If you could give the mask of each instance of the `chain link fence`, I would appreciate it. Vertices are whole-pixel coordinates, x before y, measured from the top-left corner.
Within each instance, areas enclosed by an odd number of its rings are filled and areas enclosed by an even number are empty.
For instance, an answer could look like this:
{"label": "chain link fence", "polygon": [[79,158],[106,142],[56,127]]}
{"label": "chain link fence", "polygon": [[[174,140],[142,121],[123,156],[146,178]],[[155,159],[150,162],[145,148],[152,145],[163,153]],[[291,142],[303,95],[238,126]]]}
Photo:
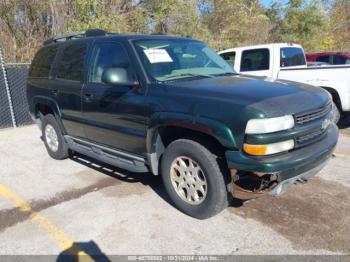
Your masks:
{"label": "chain link fence", "polygon": [[19,64],[13,63],[5,63],[3,59],[3,54],[0,48],[0,128],[16,127],[30,124],[34,123],[29,114],[27,101],[26,96],[26,81],[30,64],[23,63]]}
{"label": "chain link fence", "polygon": [[28,73],[29,68],[29,64],[6,64],[7,77],[9,84],[9,88],[12,101],[14,115],[15,121],[17,126],[21,126],[30,124],[34,123],[29,114],[28,105],[26,95],[26,81]]}

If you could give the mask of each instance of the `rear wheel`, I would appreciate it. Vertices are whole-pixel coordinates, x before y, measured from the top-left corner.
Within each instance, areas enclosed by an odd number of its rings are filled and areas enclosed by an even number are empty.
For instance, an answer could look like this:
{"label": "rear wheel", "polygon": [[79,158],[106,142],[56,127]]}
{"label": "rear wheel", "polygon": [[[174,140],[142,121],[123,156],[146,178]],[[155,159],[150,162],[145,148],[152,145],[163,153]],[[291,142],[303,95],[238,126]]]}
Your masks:
{"label": "rear wheel", "polygon": [[181,139],[173,142],[166,148],[162,158],[161,168],[163,181],[165,188],[170,198],[176,207],[183,212],[193,217],[201,219],[209,218],[223,210],[228,205],[227,192],[223,175],[221,172],[216,157],[206,148],[200,144],[194,141],[185,139]]}
{"label": "rear wheel", "polygon": [[66,143],[59,127],[55,118],[52,114],[48,114],[43,117],[42,122],[42,136],[48,153],[52,158],[60,160],[63,159],[67,158],[69,156],[68,147],[67,143]]}

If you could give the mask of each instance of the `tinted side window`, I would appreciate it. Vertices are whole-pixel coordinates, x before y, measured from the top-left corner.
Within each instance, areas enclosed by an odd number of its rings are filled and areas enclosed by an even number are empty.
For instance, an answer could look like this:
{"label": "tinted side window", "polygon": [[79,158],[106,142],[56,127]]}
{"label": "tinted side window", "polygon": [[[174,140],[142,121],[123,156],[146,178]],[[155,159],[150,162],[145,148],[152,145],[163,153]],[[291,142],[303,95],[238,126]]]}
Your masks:
{"label": "tinted side window", "polygon": [[345,57],[337,56],[333,56],[333,63],[331,64],[338,65],[346,64],[347,60]]}
{"label": "tinted side window", "polygon": [[235,61],[235,59],[236,53],[234,52],[230,52],[226,53],[220,54],[223,59],[227,62],[232,65],[234,65]]}
{"label": "tinted side window", "polygon": [[35,56],[32,62],[32,63],[29,75],[33,77],[49,77],[50,70],[57,52],[58,48],[59,47],[50,47],[39,51]]}
{"label": "tinted side window", "polygon": [[83,81],[83,74],[84,60],[86,52],[86,45],[84,44],[80,44],[76,45],[68,46],[63,52],[63,54],[61,60],[59,64],[58,73],[57,77],[63,79],[79,81]]}
{"label": "tinted side window", "polygon": [[102,80],[101,80],[104,69],[110,67],[122,67],[128,69],[128,73],[132,76],[132,72],[131,67],[128,56],[122,45],[117,43],[105,42],[107,43],[96,43],[93,53],[89,76],[89,82],[94,83],[102,83]]}
{"label": "tinted side window", "polygon": [[329,63],[330,63],[330,56],[326,55],[328,56],[323,56],[317,57],[314,61],[322,62]]}
{"label": "tinted side window", "polygon": [[285,67],[294,66],[305,65],[306,63],[303,50],[301,48],[291,47],[287,47],[285,48],[281,48],[280,53],[280,67]]}
{"label": "tinted side window", "polygon": [[268,70],[269,68],[269,50],[267,49],[256,49],[252,50],[246,50],[242,52],[241,69],[240,71],[249,71]]}

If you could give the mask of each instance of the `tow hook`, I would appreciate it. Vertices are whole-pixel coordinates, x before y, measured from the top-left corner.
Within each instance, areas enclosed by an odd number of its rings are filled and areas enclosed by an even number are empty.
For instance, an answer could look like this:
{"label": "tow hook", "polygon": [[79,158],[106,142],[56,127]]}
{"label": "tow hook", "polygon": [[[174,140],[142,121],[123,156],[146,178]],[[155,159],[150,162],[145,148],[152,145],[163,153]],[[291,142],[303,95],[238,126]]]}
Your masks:
{"label": "tow hook", "polygon": [[239,172],[235,168],[230,170],[232,181],[232,194],[234,198],[245,200],[256,198],[262,196],[266,194],[270,191],[277,186],[279,178],[277,174],[254,173],[252,172]]}

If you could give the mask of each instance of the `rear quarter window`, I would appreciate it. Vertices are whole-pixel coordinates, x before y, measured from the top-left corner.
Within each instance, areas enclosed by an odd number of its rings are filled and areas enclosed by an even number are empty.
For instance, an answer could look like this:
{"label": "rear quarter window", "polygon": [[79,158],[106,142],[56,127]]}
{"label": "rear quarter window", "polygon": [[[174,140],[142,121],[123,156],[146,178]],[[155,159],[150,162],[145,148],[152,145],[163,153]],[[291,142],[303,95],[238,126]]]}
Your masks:
{"label": "rear quarter window", "polygon": [[239,70],[243,72],[246,71],[253,71],[268,70],[269,68],[270,56],[269,49],[265,48],[260,49],[246,50],[242,52],[241,66],[241,70]]}
{"label": "rear quarter window", "polygon": [[297,66],[306,65],[306,63],[304,53],[302,49],[301,48],[291,47],[287,47],[285,48],[281,48],[280,53],[280,67],[284,67]]}
{"label": "rear quarter window", "polygon": [[57,78],[68,80],[78,81],[82,81],[83,79],[84,63],[86,51],[87,47],[86,44],[76,44],[66,47],[63,51],[63,53],[60,62],[59,62]]}
{"label": "rear quarter window", "polygon": [[57,45],[56,47],[50,47],[40,50],[35,56],[32,62],[31,68],[29,74],[29,76],[33,77],[37,77],[48,78],[56,55],[58,50],[58,49]]}

